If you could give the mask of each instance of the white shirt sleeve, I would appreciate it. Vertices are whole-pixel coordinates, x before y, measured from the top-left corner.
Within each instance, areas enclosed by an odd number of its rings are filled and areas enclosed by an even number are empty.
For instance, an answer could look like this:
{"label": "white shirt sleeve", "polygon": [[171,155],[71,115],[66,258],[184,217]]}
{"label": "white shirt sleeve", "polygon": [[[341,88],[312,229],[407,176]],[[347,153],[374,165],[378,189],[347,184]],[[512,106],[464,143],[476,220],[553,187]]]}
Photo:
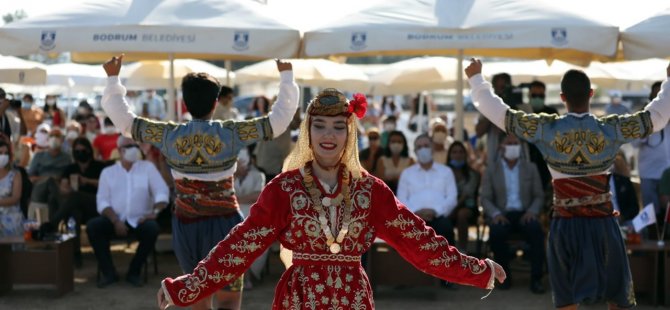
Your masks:
{"label": "white shirt sleeve", "polygon": [[452,171],[449,167],[446,167],[446,188],[445,190],[446,196],[440,209],[438,213],[443,216],[449,216],[456,206],[457,204],[457,197],[458,195],[455,177]]}
{"label": "white shirt sleeve", "polygon": [[111,192],[109,186],[109,181],[108,181],[110,173],[110,169],[103,169],[100,176],[99,181],[98,188],[96,196],[97,210],[99,214],[102,214],[104,209],[108,207],[112,207],[111,198]]}
{"label": "white shirt sleeve", "polygon": [[409,179],[410,179],[409,175],[410,171],[408,166],[408,168],[404,170],[401,174],[399,178],[397,189],[397,196],[398,200],[406,206],[409,210],[413,212],[418,211],[410,205],[410,199],[409,195],[410,189]]}
{"label": "white shirt sleeve", "polygon": [[154,204],[162,202],[169,202],[169,189],[166,183],[153,163],[150,162],[146,162],[147,168],[147,172],[149,176],[149,185],[154,202]]}
{"label": "white shirt sleeve", "polygon": [[505,121],[506,113],[509,108],[503,101],[501,98],[494,94],[491,84],[485,80],[481,74],[477,74],[469,79],[469,82],[471,90],[471,94],[474,106],[492,123],[505,132]]}
{"label": "white shirt sleeve", "polygon": [[124,135],[131,138],[131,132],[133,121],[137,116],[133,111],[132,107],[128,103],[125,98],[126,88],[121,84],[118,76],[111,76],[107,78],[107,84],[104,90],[101,102],[102,108],[112,121],[117,129]]}
{"label": "white shirt sleeve", "polygon": [[661,89],[656,98],[649,103],[644,109],[645,111],[649,111],[651,119],[654,133],[660,131],[665,128],[668,123],[670,119],[670,83],[667,78],[662,84]]}
{"label": "white shirt sleeve", "polygon": [[293,78],[293,70],[280,71],[280,80],[279,91],[276,102],[272,106],[271,110],[268,115],[274,138],[280,135],[285,131],[292,120],[295,113],[298,107],[299,93],[299,89]]}

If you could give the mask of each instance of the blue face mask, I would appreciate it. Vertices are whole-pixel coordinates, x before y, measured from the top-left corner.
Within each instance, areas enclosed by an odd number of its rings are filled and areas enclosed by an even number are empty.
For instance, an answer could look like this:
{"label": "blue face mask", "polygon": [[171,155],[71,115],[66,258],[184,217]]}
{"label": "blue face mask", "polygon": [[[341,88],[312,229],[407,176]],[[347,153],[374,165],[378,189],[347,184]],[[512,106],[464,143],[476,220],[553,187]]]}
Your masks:
{"label": "blue face mask", "polygon": [[423,147],[421,148],[420,148],[416,151],[417,159],[419,163],[426,164],[430,163],[433,159],[432,158],[432,149],[429,147]]}
{"label": "blue face mask", "polygon": [[455,168],[461,168],[466,165],[464,160],[455,160],[453,159],[449,161],[449,165]]}

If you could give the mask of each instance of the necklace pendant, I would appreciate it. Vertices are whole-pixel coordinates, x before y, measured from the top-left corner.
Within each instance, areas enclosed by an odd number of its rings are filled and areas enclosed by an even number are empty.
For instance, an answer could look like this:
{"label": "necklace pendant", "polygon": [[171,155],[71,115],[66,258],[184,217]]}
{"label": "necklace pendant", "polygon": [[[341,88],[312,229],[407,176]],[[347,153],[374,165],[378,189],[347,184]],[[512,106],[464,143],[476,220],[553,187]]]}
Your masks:
{"label": "necklace pendant", "polygon": [[341,247],[338,243],[334,243],[330,245],[330,252],[333,254],[337,254],[341,251]]}
{"label": "necklace pendant", "polygon": [[322,198],[322,205],[328,207],[330,207],[332,202],[331,198],[327,197],[323,197],[325,198]]}

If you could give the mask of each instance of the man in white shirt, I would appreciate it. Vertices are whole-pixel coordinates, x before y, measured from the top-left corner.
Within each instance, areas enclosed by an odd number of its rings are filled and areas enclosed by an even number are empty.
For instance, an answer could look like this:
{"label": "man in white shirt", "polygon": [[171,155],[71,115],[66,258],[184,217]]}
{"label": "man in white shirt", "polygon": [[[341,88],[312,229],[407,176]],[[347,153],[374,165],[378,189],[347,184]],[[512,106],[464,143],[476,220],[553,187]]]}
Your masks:
{"label": "man in white shirt", "polygon": [[443,164],[435,163],[432,156],[433,149],[432,140],[428,134],[421,134],[416,138],[414,143],[417,163],[404,170],[400,176],[397,193],[398,199],[412,211],[424,220],[428,226],[432,227],[438,235],[444,236],[450,244],[454,244],[454,235],[453,226],[448,217],[457,205],[457,188],[454,175],[450,168]]}
{"label": "man in white shirt", "polygon": [[110,239],[128,237],[130,233],[139,241],[139,245],[128,269],[126,280],[135,286],[141,286],[140,273],[142,265],[153,248],[160,230],[158,224],[155,220],[158,213],[166,207],[169,199],[169,189],[158,171],[152,163],[141,159],[142,155],[138,144],[127,137],[119,136],[118,145],[121,158],[117,163],[104,169],[100,175],[97,197],[97,208],[101,216],[91,219],[87,224],[87,232],[89,240],[94,250],[102,275],[98,281],[98,287],[102,288],[117,281],[118,277],[113,264],[110,251]]}
{"label": "man in white shirt", "polygon": [[544,232],[538,220],[538,216],[544,204],[544,191],[539,173],[534,163],[520,159],[521,147],[519,139],[512,135],[504,135],[500,145],[500,152],[502,156],[497,158],[493,166],[489,167],[484,174],[480,198],[486,214],[489,219],[490,233],[489,243],[496,259],[505,270],[508,276],[500,287],[502,289],[507,289],[511,287],[511,276],[509,264],[511,258],[508,240],[510,233],[517,232],[522,234],[529,244],[531,264],[531,280],[530,291],[539,294],[544,293],[545,289],[541,281],[544,267]]}

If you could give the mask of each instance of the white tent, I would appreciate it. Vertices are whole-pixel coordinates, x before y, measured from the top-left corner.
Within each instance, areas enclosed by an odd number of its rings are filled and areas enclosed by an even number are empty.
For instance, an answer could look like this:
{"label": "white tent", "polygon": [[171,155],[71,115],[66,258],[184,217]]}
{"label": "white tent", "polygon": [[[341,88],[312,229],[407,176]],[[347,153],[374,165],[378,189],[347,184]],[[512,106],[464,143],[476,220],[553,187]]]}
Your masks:
{"label": "white tent", "polygon": [[0,55],[0,83],[24,85],[41,85],[45,84],[47,76],[46,70],[46,66],[39,63],[25,60],[16,57]]}
{"label": "white tent", "polygon": [[[170,61],[165,61],[149,60],[147,61],[141,61],[126,65],[122,71],[120,76],[128,89],[166,89],[170,87]],[[174,62],[174,75],[175,77],[173,87],[179,88],[181,82],[181,78],[188,73],[195,72],[205,72],[224,82],[228,75],[234,79],[234,73],[228,74],[227,70],[204,61],[192,59],[176,59]]]}
{"label": "white tent", "polygon": [[[337,88],[344,91],[356,91],[367,92],[370,88],[368,76],[359,68],[355,66],[344,64],[340,64],[329,60],[321,59],[291,59],[295,78],[297,82],[303,85],[323,88],[328,87]],[[274,60],[266,60],[240,69],[236,71],[237,83],[247,83],[279,81],[280,77]]]}
{"label": "white tent", "polygon": [[47,65],[47,85],[54,85],[81,90],[91,90],[96,87],[105,87],[106,75],[99,65],[91,65],[68,63]]}
{"label": "white tent", "polygon": [[624,57],[627,59],[637,60],[651,58],[665,58],[670,57],[670,40],[667,39],[668,34],[667,30],[670,29],[670,7],[662,12],[656,15],[642,21],[622,31],[621,36]]}
{"label": "white tent", "polygon": [[456,87],[456,81],[458,65],[456,58],[440,57],[418,57],[394,63],[387,65],[386,69],[380,71],[369,79],[373,89],[372,93],[376,95],[385,95],[414,94],[426,90],[430,90],[452,88]]}
{"label": "white tent", "polygon": [[[296,56],[300,42],[300,32],[274,19],[264,5],[249,0],[208,0],[192,1],[170,0],[110,0],[106,1],[93,1],[60,10],[52,14],[29,18],[0,27],[0,45],[4,54],[19,55],[70,51],[75,62],[103,62],[122,52],[126,53],[125,61],[156,59],[190,58],[235,60],[242,59],[288,58]],[[168,91],[170,102],[174,102],[174,89]],[[168,115],[174,115],[174,104],[169,104]]]}
{"label": "white tent", "polygon": [[[592,59],[613,57],[616,52],[618,37],[618,27],[570,12],[544,1],[534,0],[521,1],[517,0],[399,0],[382,2],[305,33],[303,55],[310,57],[334,55],[436,55],[440,54],[490,56],[516,58],[593,60]],[[462,69],[457,71],[459,83],[456,110],[457,114],[462,114]],[[455,128],[462,129],[461,119]]]}

